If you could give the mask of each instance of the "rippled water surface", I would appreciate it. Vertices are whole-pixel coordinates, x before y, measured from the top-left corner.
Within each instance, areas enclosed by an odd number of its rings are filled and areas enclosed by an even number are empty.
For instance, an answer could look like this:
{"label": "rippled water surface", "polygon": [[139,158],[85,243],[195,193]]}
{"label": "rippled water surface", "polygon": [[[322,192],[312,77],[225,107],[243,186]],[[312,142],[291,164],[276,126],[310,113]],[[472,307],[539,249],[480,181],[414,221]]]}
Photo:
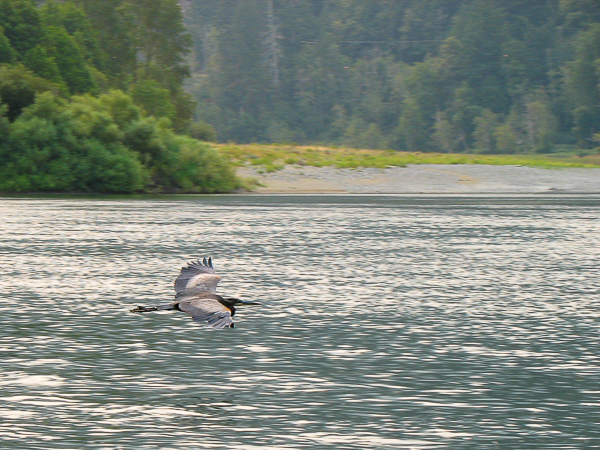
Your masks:
{"label": "rippled water surface", "polygon": [[[516,198],[216,196],[160,199],[0,199],[0,355],[0,449],[435,449],[600,449],[600,276],[600,199],[596,197]],[[184,313],[166,312],[137,315],[128,312],[133,306],[166,303],[173,297],[172,282],[185,261],[211,255],[222,278],[220,293],[263,302],[263,306],[239,308],[235,329],[210,330],[192,322]]]}

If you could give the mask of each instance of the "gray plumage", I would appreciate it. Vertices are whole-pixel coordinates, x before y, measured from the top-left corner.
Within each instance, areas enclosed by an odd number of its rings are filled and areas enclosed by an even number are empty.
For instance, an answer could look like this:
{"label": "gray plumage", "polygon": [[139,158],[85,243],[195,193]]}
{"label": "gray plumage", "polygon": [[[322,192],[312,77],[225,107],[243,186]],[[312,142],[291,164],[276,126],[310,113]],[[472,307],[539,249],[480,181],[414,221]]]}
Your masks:
{"label": "gray plumage", "polygon": [[204,258],[202,262],[199,260],[195,262],[190,262],[187,267],[182,267],[180,275],[177,278],[174,283],[174,288],[177,294],[187,289],[194,288],[204,289],[205,291],[216,292],[216,287],[221,278],[221,277],[217,275],[212,265],[212,258]]}
{"label": "gray plumage", "polygon": [[216,293],[216,287],[221,278],[216,272],[213,267],[211,258],[193,261],[183,268],[174,283],[175,294],[175,301],[169,304],[152,307],[139,306],[131,311],[137,313],[164,310],[176,310],[185,312],[190,315],[195,322],[206,322],[208,327],[217,328],[232,328],[234,324],[232,319],[236,311],[234,305],[244,304],[255,305],[260,303],[243,301],[236,298],[224,298]]}

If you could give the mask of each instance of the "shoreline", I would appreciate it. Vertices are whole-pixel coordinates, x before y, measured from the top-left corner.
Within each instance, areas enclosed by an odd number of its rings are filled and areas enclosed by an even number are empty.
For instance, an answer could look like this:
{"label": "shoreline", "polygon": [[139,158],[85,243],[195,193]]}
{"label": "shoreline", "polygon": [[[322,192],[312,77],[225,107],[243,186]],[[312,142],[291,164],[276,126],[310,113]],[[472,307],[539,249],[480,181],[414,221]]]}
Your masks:
{"label": "shoreline", "polygon": [[268,173],[260,173],[260,169],[247,165],[238,168],[237,175],[244,178],[255,178],[260,184],[251,193],[260,194],[467,194],[600,194],[600,168],[540,168],[524,166],[483,165],[467,164],[447,165],[441,164],[418,164],[405,167],[342,169],[329,166],[320,167],[287,165],[281,170]]}
{"label": "shoreline", "polygon": [[358,195],[503,195],[511,196],[528,195],[600,195],[600,168],[546,168],[512,165],[446,164],[416,164],[403,167],[347,169],[330,166],[317,167],[311,166],[287,165],[281,170],[266,173],[261,167],[247,165],[237,167],[236,176],[260,183],[252,189],[227,193],[183,193],[179,192],[118,194],[70,192],[22,192],[18,193],[0,192],[1,198],[43,197],[86,197],[145,198],[169,196],[256,195],[278,194],[287,195],[301,194]]}

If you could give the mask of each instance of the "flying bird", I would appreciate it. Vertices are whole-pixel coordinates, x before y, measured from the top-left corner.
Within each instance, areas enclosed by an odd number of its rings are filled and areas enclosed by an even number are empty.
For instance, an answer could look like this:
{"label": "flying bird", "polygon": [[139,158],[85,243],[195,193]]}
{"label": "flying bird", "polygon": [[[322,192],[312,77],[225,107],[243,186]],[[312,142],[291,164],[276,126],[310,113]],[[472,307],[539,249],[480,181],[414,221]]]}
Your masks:
{"label": "flying bird", "polygon": [[182,311],[192,316],[193,320],[197,322],[206,322],[208,327],[217,328],[234,328],[234,323],[232,318],[236,313],[235,305],[257,305],[261,303],[240,300],[236,298],[224,297],[216,293],[216,288],[221,278],[213,268],[211,257],[200,260],[189,262],[186,267],[182,267],[181,272],[174,282],[174,288],[176,293],[174,302],[167,304],[149,307],[140,306],[130,311],[137,313],[156,311],[173,310]]}

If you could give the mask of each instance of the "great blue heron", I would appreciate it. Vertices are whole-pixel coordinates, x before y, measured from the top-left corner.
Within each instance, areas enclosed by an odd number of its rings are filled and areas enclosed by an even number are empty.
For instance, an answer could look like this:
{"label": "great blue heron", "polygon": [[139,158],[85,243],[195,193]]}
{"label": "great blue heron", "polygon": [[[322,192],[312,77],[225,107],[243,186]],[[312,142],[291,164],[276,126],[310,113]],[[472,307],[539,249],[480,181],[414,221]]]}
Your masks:
{"label": "great blue heron", "polygon": [[182,267],[181,272],[173,284],[176,292],[174,301],[168,304],[149,307],[140,306],[130,311],[137,313],[156,311],[172,310],[183,311],[192,316],[193,320],[199,322],[207,322],[207,327],[218,328],[235,327],[232,318],[236,313],[235,305],[257,305],[261,303],[240,300],[236,298],[224,298],[216,293],[216,287],[221,278],[214,270],[211,258],[195,261],[190,262],[186,267]]}

